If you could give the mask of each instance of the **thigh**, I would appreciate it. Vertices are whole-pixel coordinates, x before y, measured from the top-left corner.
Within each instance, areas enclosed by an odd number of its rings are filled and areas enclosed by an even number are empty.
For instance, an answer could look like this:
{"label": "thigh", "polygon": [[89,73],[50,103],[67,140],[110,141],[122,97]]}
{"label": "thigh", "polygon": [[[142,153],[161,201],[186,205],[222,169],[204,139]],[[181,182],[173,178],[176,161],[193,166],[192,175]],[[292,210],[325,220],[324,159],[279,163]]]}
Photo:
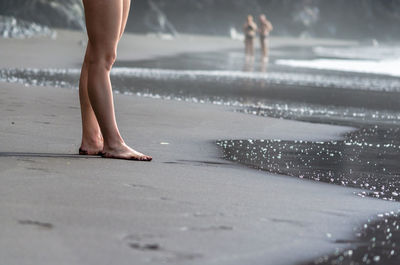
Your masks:
{"label": "thigh", "polygon": [[123,4],[122,18],[121,23],[120,29],[119,38],[121,38],[124,32],[129,15],[131,3],[131,0],[122,0]]}
{"label": "thigh", "polygon": [[249,42],[249,44],[252,48],[254,45],[254,39],[250,39]]}
{"label": "thigh", "polygon": [[85,12],[86,25],[90,44],[92,48],[96,49],[105,47],[106,48],[112,47],[116,48],[119,38],[122,18],[122,11],[123,7],[122,0],[83,0]]}

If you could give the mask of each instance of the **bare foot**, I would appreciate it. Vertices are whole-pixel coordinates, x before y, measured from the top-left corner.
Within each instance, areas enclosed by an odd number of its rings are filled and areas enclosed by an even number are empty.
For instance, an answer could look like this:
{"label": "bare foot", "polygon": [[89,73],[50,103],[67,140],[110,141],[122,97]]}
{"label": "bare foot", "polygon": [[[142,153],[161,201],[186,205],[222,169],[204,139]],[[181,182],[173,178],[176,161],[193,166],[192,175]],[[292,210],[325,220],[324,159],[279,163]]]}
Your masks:
{"label": "bare foot", "polygon": [[79,155],[102,155],[103,146],[103,144],[104,146],[102,137],[100,140],[93,142],[92,140],[89,144],[89,141],[82,141],[81,147],[79,149]]}
{"label": "bare foot", "polygon": [[82,148],[79,148],[79,155],[87,155],[91,156],[102,155],[102,151],[100,150],[86,150]]}
{"label": "bare foot", "polygon": [[134,150],[125,144],[121,144],[119,147],[111,149],[112,148],[106,149],[108,150],[104,149],[102,153],[102,157],[107,158],[120,159],[129,160],[142,161],[146,161],[148,162],[152,160],[152,157],[143,154]]}

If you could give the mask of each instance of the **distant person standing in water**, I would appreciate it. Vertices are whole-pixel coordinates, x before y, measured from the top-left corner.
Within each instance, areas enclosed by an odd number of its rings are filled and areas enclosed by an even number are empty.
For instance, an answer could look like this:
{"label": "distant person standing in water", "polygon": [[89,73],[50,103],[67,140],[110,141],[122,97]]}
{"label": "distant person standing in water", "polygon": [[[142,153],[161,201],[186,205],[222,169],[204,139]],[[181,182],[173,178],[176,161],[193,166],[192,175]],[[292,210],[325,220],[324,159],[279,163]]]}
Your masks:
{"label": "distant person standing in water", "polygon": [[81,108],[82,122],[82,140],[79,154],[84,155],[101,155],[106,158],[110,158],[131,160],[150,161],[151,157],[138,152],[129,147],[124,141],[120,133],[116,122],[112,90],[110,79],[110,71],[116,58],[117,45],[124,31],[130,8],[130,0],[83,0],[88,38],[88,43],[80,77],[79,92]]}
{"label": "distant person standing in water", "polygon": [[245,50],[246,58],[253,58],[254,56],[254,40],[256,36],[257,30],[257,26],[252,15],[248,15],[247,20],[243,27],[243,29],[245,36]]}
{"label": "distant person standing in water", "polygon": [[263,13],[259,18],[260,22],[260,26],[259,30],[260,38],[261,49],[263,58],[264,61],[268,61],[269,53],[269,35],[270,33],[273,29],[273,27],[271,23],[266,17]]}

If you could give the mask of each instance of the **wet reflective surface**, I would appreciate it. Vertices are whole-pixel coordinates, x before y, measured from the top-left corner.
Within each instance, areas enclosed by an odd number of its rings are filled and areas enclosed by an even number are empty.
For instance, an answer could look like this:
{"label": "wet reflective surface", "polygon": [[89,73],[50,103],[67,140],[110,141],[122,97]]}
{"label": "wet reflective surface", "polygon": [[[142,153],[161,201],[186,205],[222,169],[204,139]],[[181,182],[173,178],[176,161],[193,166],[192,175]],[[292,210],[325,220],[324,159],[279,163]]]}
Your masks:
{"label": "wet reflective surface", "polygon": [[[341,72],[321,69],[301,68],[274,64],[278,60],[288,59],[309,60],[331,57],[339,50],[347,58],[357,58],[355,48],[326,48],[312,49],[287,47],[275,50],[269,63],[245,61],[240,51],[231,51],[224,53],[216,53],[181,55],[176,57],[136,62],[119,62],[111,74],[115,92],[166,99],[184,100],[200,103],[212,103],[233,106],[237,111],[255,115],[331,124],[344,125],[354,127],[354,131],[344,135],[344,141],[313,142],[297,141],[281,141],[277,139],[265,139],[221,140],[217,141],[226,159],[254,168],[274,173],[361,189],[357,196],[369,196],[390,201],[400,201],[400,77],[374,74]],[[395,243],[399,238],[398,213],[387,213],[366,223],[367,227],[359,228],[353,241],[343,242],[335,254],[307,264],[398,264],[400,250]],[[45,85],[74,88],[78,87],[79,69],[2,69],[0,73],[0,81],[21,82],[28,85]],[[387,59],[387,47],[361,59],[370,60]]]}
{"label": "wet reflective surface", "polygon": [[315,142],[299,141],[259,140],[221,140],[216,143],[222,147],[225,158],[245,165],[275,173],[362,189],[367,190],[358,194],[360,196],[370,196],[387,200],[400,201],[400,169],[399,165],[400,157],[400,128],[394,128],[382,126],[368,126],[347,134],[344,141]]}
{"label": "wet reflective surface", "polygon": [[[345,140],[341,141],[316,142],[298,141],[263,140],[220,140],[216,142],[221,147],[225,158],[253,168],[264,170],[272,173],[281,174],[298,178],[363,189],[355,194],[362,197],[367,196],[395,202],[400,202],[400,129],[398,125],[367,125],[363,124],[356,130],[345,135]],[[352,240],[337,240],[338,246],[334,254],[321,257],[313,261],[302,264],[334,265],[339,264],[376,264],[395,265],[400,264],[400,219],[399,212],[382,213],[362,225],[354,234]]]}
{"label": "wet reflective surface", "polygon": [[356,231],[354,240],[348,241],[337,240],[335,243],[349,246],[337,248],[336,252],[333,255],[321,257],[310,263],[303,263],[302,265],[326,265],[330,264],[335,265],[383,264],[388,265],[396,265],[400,263],[399,252],[400,254],[400,227],[399,223],[400,217],[400,212],[391,212],[389,213],[378,214],[373,220],[369,220],[360,228]]}

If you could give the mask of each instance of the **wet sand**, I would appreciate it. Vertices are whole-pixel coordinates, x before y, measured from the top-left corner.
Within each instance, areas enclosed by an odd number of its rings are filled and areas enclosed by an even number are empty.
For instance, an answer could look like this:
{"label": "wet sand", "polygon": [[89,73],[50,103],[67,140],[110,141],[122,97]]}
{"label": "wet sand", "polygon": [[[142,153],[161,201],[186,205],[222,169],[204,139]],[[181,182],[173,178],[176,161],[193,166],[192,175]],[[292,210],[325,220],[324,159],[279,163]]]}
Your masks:
{"label": "wet sand", "polygon": [[[140,163],[76,156],[80,133],[80,122],[77,90],[64,88],[25,86],[18,84],[0,83],[0,90],[0,180],[0,207],[1,211],[0,248],[1,262],[7,264],[133,264],[206,264],[295,264],[333,252],[336,248],[345,246],[356,228],[369,218],[374,218],[378,212],[387,213],[398,207],[392,202],[354,196],[361,190],[311,182],[248,169],[226,161],[214,143],[218,139],[270,139],[316,141],[341,140],[345,132],[353,131],[351,127],[323,125],[254,116],[232,111],[232,107],[153,99],[134,96],[115,95],[117,114],[121,129],[128,143],[155,157],[152,163]],[[63,57],[57,53],[65,48],[64,55],[81,48],[70,42],[60,42],[55,44],[43,39],[33,40],[43,52],[32,55],[19,47],[7,39],[8,55],[19,52],[19,56],[2,61],[2,67],[76,67],[79,63],[71,53],[65,63],[57,59]],[[127,42],[120,53],[122,59],[131,60],[127,54]],[[197,38],[197,43],[210,41]],[[242,45],[226,40],[229,45]],[[174,52],[165,48],[165,54]]]}
{"label": "wet sand", "polygon": [[[61,30],[57,30],[57,38],[53,40],[49,38],[45,39],[41,38],[34,38],[22,40],[14,39],[1,39],[0,58],[1,56],[0,68],[12,68],[16,67],[31,68],[64,68],[79,67],[83,58],[85,45],[87,39],[84,33],[80,32]],[[168,57],[183,53],[204,52],[208,52],[229,49],[242,49],[242,42],[223,37],[215,37],[191,35],[187,35],[183,34],[178,40],[163,40],[154,35],[142,35],[124,34],[119,46],[118,53],[118,62],[147,60],[153,58]],[[293,38],[281,37],[283,38],[275,38],[272,47],[288,45],[294,42],[301,46],[308,47],[315,45],[320,45],[329,44],[337,46],[348,45],[353,45],[357,42],[347,41],[341,41],[326,39],[319,39],[303,40],[300,42]],[[45,51],[48,58],[42,58]]]}

